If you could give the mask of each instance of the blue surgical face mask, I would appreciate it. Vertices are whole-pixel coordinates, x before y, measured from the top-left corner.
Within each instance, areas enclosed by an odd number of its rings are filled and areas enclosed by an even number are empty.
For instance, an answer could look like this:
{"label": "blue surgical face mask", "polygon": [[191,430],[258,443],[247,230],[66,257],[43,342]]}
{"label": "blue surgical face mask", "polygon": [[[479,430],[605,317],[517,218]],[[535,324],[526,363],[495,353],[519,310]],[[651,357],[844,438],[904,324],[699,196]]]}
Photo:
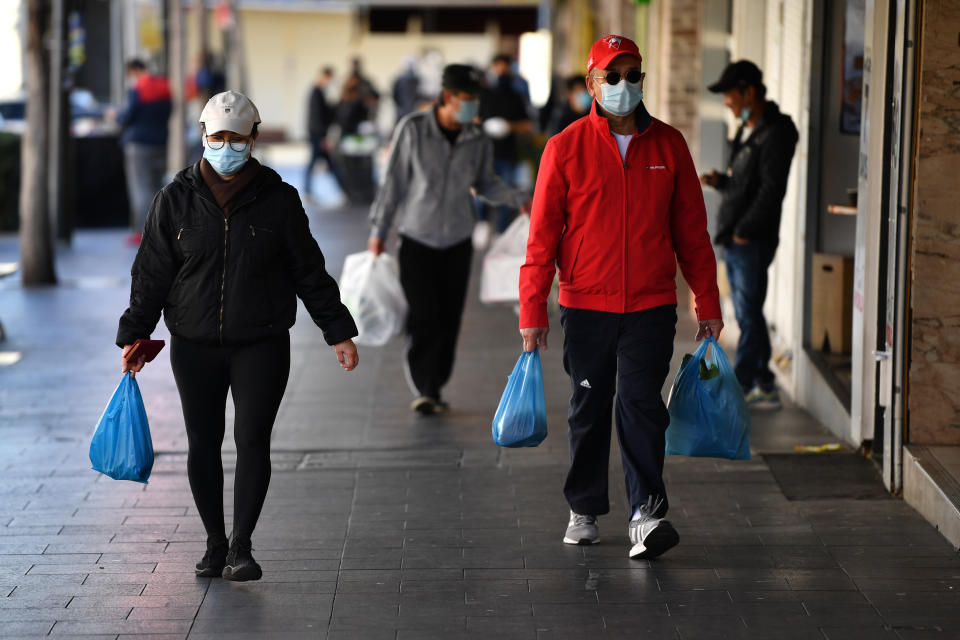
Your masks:
{"label": "blue surgical face mask", "polygon": [[221,149],[215,150],[210,148],[204,139],[204,149],[203,156],[210,164],[217,173],[223,175],[232,175],[241,170],[248,160],[248,155],[250,151],[249,145],[242,151],[236,151],[231,148],[230,144],[226,143]]}
{"label": "blue surgical face mask", "polygon": [[740,117],[741,122],[745,125],[749,120],[752,112],[750,107],[742,107]]}
{"label": "blue surgical face mask", "polygon": [[462,124],[471,124],[479,114],[480,103],[478,99],[474,99],[472,100],[461,100],[459,109],[456,113],[456,119]]}
{"label": "blue surgical face mask", "polygon": [[586,89],[582,89],[584,90],[579,91],[576,97],[577,102],[583,111],[589,110],[592,104],[593,98]]}
{"label": "blue surgical face mask", "polygon": [[623,79],[615,85],[604,83],[600,85],[602,98],[599,105],[608,113],[618,116],[625,116],[633,112],[642,101],[643,93],[640,85],[630,83]]}

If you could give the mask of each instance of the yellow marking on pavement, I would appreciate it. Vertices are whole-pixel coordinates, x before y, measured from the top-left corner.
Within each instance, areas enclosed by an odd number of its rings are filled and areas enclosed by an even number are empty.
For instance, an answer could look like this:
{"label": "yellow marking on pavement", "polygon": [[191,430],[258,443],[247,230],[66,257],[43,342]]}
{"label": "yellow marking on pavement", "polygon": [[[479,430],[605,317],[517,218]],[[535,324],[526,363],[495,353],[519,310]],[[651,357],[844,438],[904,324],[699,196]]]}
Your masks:
{"label": "yellow marking on pavement", "polygon": [[829,451],[839,451],[844,449],[843,445],[839,443],[826,443],[828,444],[816,445],[810,445],[806,446],[802,445],[796,445],[795,450],[799,452],[806,452],[817,453]]}

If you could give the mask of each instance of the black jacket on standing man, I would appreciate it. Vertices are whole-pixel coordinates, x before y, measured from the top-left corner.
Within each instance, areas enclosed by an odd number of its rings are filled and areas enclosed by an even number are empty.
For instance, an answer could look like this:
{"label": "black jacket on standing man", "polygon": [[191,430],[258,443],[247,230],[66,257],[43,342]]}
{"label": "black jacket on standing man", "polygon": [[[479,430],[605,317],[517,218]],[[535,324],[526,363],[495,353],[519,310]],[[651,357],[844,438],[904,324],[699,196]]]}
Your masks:
{"label": "black jacket on standing man", "polygon": [[333,119],[333,110],[329,105],[324,94],[324,90],[316,86],[312,89],[309,100],[308,115],[308,133],[311,138],[324,138]]}
{"label": "black jacket on standing man", "polygon": [[798,138],[798,132],[789,115],[781,113],[776,102],[766,101],[762,116],[749,136],[743,141],[744,127],[739,128],[734,138],[726,175],[721,175],[717,189],[723,194],[718,217],[718,228],[714,240],[716,244],[726,246],[730,244],[734,235],[755,242],[767,243],[775,248],[778,244],[779,226],[790,166]]}
{"label": "black jacket on standing man", "polygon": [[141,338],[149,338],[162,314],[171,334],[196,343],[233,345],[249,343],[285,333],[295,323],[299,296],[330,346],[357,336],[357,328],[348,310],[341,302],[337,282],[326,272],[324,256],[309,230],[308,221],[295,188],[283,182],[277,173],[264,165],[231,206],[227,217],[202,177],[199,162],[184,169],[155,196],[149,212],[143,238],[133,266],[130,305],[121,318],[116,343],[121,347]]}

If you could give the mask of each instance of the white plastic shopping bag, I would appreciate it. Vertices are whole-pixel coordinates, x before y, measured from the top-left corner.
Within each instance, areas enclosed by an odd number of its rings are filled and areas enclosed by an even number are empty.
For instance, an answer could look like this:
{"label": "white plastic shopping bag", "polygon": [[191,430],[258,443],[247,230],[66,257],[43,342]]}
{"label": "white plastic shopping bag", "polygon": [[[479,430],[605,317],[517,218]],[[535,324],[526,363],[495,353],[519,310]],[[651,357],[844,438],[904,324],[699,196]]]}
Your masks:
{"label": "white plastic shopping bag", "polygon": [[385,253],[375,256],[369,251],[352,254],[346,257],[340,283],[342,301],[351,313],[358,327],[359,335],[354,341],[358,344],[368,346],[383,346],[394,336],[401,334],[404,329],[408,307],[399,278],[399,267],[395,258]]}
{"label": "white plastic shopping bag", "polygon": [[481,278],[480,299],[482,303],[519,302],[519,281],[520,269],[525,261],[530,222],[528,215],[519,215],[500,237],[495,240],[484,258]]}

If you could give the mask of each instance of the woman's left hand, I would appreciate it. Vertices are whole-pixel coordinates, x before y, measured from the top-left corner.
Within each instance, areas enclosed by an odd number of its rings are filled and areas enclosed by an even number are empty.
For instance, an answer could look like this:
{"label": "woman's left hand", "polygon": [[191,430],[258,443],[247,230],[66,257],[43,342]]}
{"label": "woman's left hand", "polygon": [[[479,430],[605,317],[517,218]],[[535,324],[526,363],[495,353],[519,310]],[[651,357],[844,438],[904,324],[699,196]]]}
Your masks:
{"label": "woman's left hand", "polygon": [[338,360],[342,368],[347,371],[351,371],[356,368],[359,361],[357,348],[352,340],[347,340],[333,346]]}

